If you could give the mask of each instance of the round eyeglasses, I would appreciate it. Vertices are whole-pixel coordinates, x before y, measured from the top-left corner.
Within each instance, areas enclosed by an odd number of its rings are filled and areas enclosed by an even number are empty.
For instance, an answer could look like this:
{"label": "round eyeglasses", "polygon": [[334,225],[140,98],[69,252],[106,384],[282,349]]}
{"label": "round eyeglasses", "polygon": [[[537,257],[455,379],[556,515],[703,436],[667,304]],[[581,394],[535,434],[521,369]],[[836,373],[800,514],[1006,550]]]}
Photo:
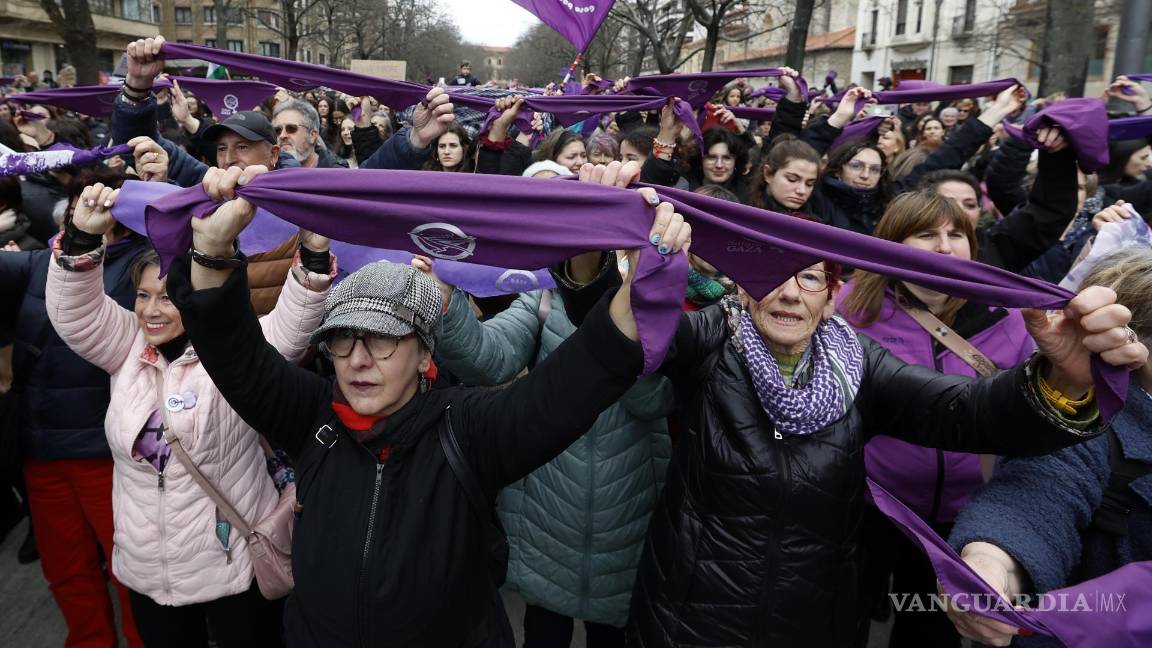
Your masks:
{"label": "round eyeglasses", "polygon": [[798,271],[794,276],[799,287],[806,292],[818,293],[827,290],[830,279],[830,273],[822,270],[809,270]]}
{"label": "round eyeglasses", "polygon": [[402,338],[379,335],[362,331],[357,331],[346,329],[337,329],[331,333],[319,345],[320,351],[330,357],[345,358],[351,355],[358,340],[362,342],[369,353],[375,360],[387,360],[395,353]]}

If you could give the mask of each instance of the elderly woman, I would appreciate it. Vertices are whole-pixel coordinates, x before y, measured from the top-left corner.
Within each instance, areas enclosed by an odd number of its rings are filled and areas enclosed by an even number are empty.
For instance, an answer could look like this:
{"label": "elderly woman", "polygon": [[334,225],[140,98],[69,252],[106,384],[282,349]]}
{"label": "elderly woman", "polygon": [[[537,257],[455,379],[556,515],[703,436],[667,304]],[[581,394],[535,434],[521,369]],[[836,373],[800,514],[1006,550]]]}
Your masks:
{"label": "elderly woman", "polygon": [[[1100,427],[1091,394],[1090,353],[1096,351],[1113,366],[1143,365],[1149,352],[1126,331],[1130,314],[1107,288],[1087,288],[1060,313],[1026,312],[1028,328],[1041,354],[994,377],[975,380],[905,363],[834,315],[840,269],[832,263],[817,263],[799,271],[761,299],[728,300],[683,317],[663,370],[673,380],[687,433],[674,450],[661,501],[654,512],[631,609],[629,632],[632,646],[851,646],[863,620],[858,588],[860,527],[864,509],[864,444],[880,429],[902,440],[947,450],[1014,455],[1054,451],[1099,433]],[[1062,406],[1074,401],[1067,415],[1041,393],[1051,394]]]}
{"label": "elderly woman", "polygon": [[[958,518],[950,539],[963,558],[981,577],[1007,597],[1047,592],[1104,575],[1131,562],[1152,560],[1152,400],[1152,368],[1146,366],[1133,372],[1125,408],[1113,421],[1109,433],[1049,455],[1015,458],[1001,462],[992,481],[976,494]],[[1117,291],[1118,301],[1132,310],[1134,331],[1141,341],[1152,340],[1152,250],[1128,247],[1105,257],[1085,277],[1081,286],[1104,286]],[[1061,643],[1045,637],[1016,638],[1017,629],[973,614],[952,610],[949,615],[962,635],[996,646],[1056,647]]]}
{"label": "elderly woman", "polygon": [[[312,335],[335,366],[334,383],[299,368],[273,352],[261,339],[246,293],[244,264],[231,243],[254,214],[251,204],[239,198],[224,203],[214,214],[193,223],[193,249],[218,258],[234,258],[227,269],[213,269],[181,258],[170,275],[173,295],[198,354],[219,387],[249,422],[297,457],[299,512],[294,530],[293,570],[296,584],[285,613],[287,641],[292,646],[390,645],[512,648],[513,636],[496,587],[504,578],[504,564],[493,552],[503,541],[492,520],[495,494],[549,462],[591,429],[602,411],[621,400],[633,387],[643,362],[630,304],[631,275],[597,304],[585,304],[583,323],[526,376],[502,390],[454,388],[426,391],[432,353],[437,347],[443,299],[434,281],[412,267],[385,263],[370,264],[348,277],[331,293],[324,322]],[[650,235],[661,253],[676,253],[687,245],[691,231],[667,204],[659,205]],[[216,170],[205,182],[209,196],[231,198],[241,171]],[[639,166],[613,164],[594,172],[602,184],[624,186],[638,175]],[[654,192],[645,189],[649,204],[660,203]],[[454,297],[449,308],[459,308],[464,300]],[[250,178],[261,171],[248,167],[243,173]]]}

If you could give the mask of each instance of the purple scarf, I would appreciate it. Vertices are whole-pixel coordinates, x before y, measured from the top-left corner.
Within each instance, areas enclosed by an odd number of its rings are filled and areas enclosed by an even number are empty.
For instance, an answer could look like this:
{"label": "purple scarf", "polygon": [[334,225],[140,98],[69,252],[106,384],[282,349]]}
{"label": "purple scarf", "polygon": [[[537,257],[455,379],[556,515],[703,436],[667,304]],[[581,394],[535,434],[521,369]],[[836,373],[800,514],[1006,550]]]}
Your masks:
{"label": "purple scarf", "polygon": [[616,0],[512,0],[517,4],[536,16],[574,46],[578,52],[584,52],[603,22],[607,17]]}
{"label": "purple scarf", "polygon": [[[1056,601],[1065,600],[1066,610],[1017,610],[1006,603],[995,608],[984,601],[1002,601],[996,591],[983,581],[931,527],[880,485],[868,477],[867,484],[875,504],[901,531],[923,550],[930,560],[944,590],[952,594],[978,595],[983,615],[1006,624],[1056,638],[1071,648],[1097,648],[1101,646],[1152,646],[1152,562],[1131,563],[1101,577],[1047,594]],[[1102,609],[1101,595],[1110,596],[1113,604],[1121,594],[1126,610]]]}
{"label": "purple scarf", "polygon": [[777,109],[772,107],[762,108],[755,108],[743,106],[736,106],[734,107],[726,107],[735,117],[757,121],[773,121]]}
{"label": "purple scarf", "polygon": [[[172,77],[183,89],[191,92],[208,105],[217,119],[221,121],[236,112],[254,109],[269,97],[275,95],[277,89],[274,85],[258,81],[234,80],[216,80],[191,77]],[[170,81],[158,80],[155,87],[171,87]]]}
{"label": "purple scarf", "polygon": [[1014,136],[1037,148],[1041,146],[1036,133],[1042,128],[1059,127],[1069,139],[1081,169],[1087,173],[1095,172],[1107,166],[1109,161],[1108,136],[1109,124],[1104,102],[1095,98],[1073,98],[1059,102],[1032,116],[1022,127],[1005,123],[1004,128]]}
{"label": "purple scarf", "polygon": [[90,149],[78,149],[63,143],[58,143],[43,151],[24,153],[0,153],[0,176],[23,175],[33,174],[70,166],[87,166],[95,164],[106,158],[131,153],[132,149],[126,145],[119,145],[111,147],[97,147]]}
{"label": "purple scarf", "polygon": [[[879,104],[905,104],[922,102],[946,101],[995,95],[1015,85],[1024,85],[1014,78],[1007,78],[983,83],[971,84],[944,85],[930,81],[914,80],[901,82],[897,90],[879,91],[872,93]],[[833,106],[840,102],[847,90],[823,100]],[[864,102],[858,102],[857,113],[864,108]]]}
{"label": "purple scarf", "polygon": [[[518,270],[445,260],[436,262],[436,272],[444,281],[478,297],[487,297],[554,288],[555,282],[547,270]],[[181,189],[175,185],[130,180],[124,183],[112,212],[117,221],[135,232],[146,236],[145,211],[148,204]],[[253,223],[241,233],[239,239],[240,249],[248,256],[274,249],[296,234],[299,227],[282,220],[262,209],[258,209]],[[383,249],[332,241],[331,248],[339,263],[338,280],[369,263],[382,260],[408,265],[414,256],[411,252]]]}
{"label": "purple scarf", "polygon": [[[542,268],[588,250],[642,248],[632,301],[649,372],[658,367],[673,335],[683,297],[687,269],[680,256],[662,258],[647,241],[652,211],[633,191],[582,183],[487,175],[451,175],[412,171],[321,169],[285,169],[262,175],[238,192],[248,200],[294,225],[349,243],[386,249],[417,248],[439,259],[462,260],[500,267]],[[1061,308],[1074,294],[1050,284],[976,262],[956,259],[793,217],[665,187],[652,187],[694,226],[693,250],[758,300],[799,270],[822,260],[844,263],[980,303],[1008,307]],[[216,208],[199,185],[174,192],[146,207],[147,231],[161,257],[163,269],[191,246],[190,220]],[[1107,418],[1122,408],[1129,373],[1096,360],[1092,366],[1101,412]]]}
{"label": "purple scarf", "polygon": [[835,317],[821,323],[814,334],[811,347],[795,370],[794,385],[786,385],[779,366],[767,347],[747,312],[742,312],[739,319],[737,340],[743,351],[752,381],[762,407],[780,433],[791,435],[806,435],[818,432],[844,415],[853,403],[863,375],[863,351],[856,333],[842,318]]}
{"label": "purple scarf", "polygon": [[1152,135],[1152,115],[1113,119],[1109,123],[1109,140],[1125,140],[1146,138]]}
{"label": "purple scarf", "polygon": [[[633,94],[666,97],[679,97],[695,108],[699,108],[710,101],[715,94],[728,83],[738,78],[749,77],[779,77],[783,74],[779,68],[764,68],[760,69],[732,70],[712,72],[639,76],[630,80],[624,92]],[[768,96],[778,101],[787,93],[781,88],[766,89],[761,87],[757,96]],[[807,98],[809,92],[807,82],[801,77],[796,79],[802,95]]]}
{"label": "purple scarf", "polygon": [[2,102],[25,105],[48,105],[96,117],[106,117],[111,116],[119,86],[97,85],[87,85],[68,88],[47,89],[13,95],[2,100]]}

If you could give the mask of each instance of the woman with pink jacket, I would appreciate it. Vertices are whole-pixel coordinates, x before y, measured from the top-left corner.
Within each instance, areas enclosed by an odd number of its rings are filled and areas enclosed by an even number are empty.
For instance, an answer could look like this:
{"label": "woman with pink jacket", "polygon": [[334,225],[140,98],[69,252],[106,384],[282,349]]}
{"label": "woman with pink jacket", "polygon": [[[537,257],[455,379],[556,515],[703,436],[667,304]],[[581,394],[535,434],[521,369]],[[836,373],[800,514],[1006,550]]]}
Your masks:
{"label": "woman with pink jacket", "polygon": [[[131,272],[137,292],[134,314],[104,295],[102,287],[103,234],[113,222],[110,210],[118,192],[97,183],[86,188],[74,206],[73,218],[57,245],[47,284],[47,313],[62,339],[80,356],[111,374],[112,390],[105,426],[114,461],[113,493],[114,545],[111,564],[114,575],[130,590],[132,607],[141,636],[149,648],[208,646],[209,636],[221,648],[280,645],[280,603],[263,599],[257,588],[245,538],[232,528],[164,440],[165,419],[206,478],[215,485],[250,524],[267,517],[280,499],[258,434],[236,414],[212,383],[185,335],[179,311],[169,302],[156,253],[144,254]],[[302,358],[310,335],[320,323],[333,265],[325,238],[307,234],[275,309],[261,321],[266,340],[291,362]]]}

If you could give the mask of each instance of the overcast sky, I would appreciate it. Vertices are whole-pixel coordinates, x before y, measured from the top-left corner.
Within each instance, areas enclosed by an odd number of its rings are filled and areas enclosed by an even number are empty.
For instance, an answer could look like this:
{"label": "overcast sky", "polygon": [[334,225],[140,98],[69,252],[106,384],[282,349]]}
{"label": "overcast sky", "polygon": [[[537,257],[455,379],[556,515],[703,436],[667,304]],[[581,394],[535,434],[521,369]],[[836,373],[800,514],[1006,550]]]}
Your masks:
{"label": "overcast sky", "polygon": [[495,46],[511,46],[519,36],[538,21],[533,15],[510,0],[439,0],[459,27],[465,40],[470,43]]}

